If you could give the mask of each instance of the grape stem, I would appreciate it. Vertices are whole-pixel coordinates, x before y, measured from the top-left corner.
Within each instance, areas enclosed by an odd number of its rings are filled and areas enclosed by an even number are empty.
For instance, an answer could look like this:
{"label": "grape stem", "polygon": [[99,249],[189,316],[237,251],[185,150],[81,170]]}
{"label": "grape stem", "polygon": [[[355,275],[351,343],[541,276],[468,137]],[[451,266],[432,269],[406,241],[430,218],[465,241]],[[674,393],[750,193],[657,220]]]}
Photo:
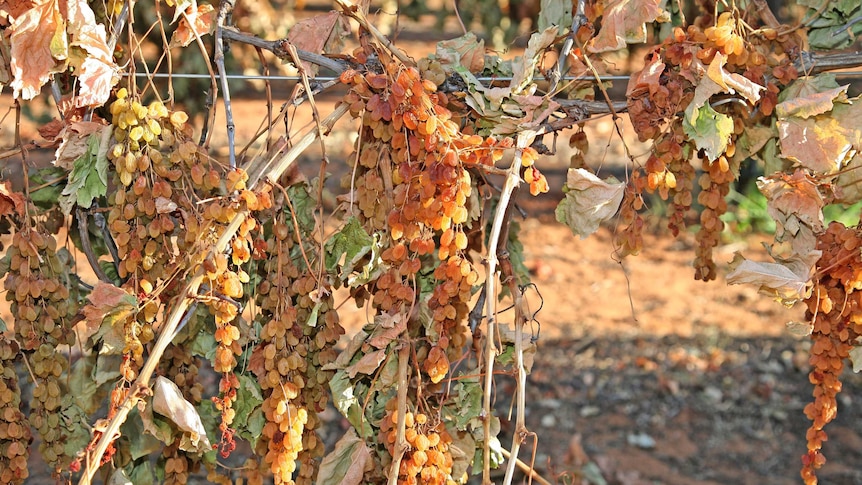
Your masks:
{"label": "grape stem", "polygon": [[[84,472],[78,485],[90,485],[104,454],[111,442],[120,434],[119,429],[135,406],[147,396],[151,394],[149,387],[150,380],[162,356],[175,334],[176,330],[194,299],[203,281],[204,270],[201,266],[185,286],[160,331],[158,339],[126,398],[106,427],[92,454],[88,455]],[[313,127],[308,130],[295,145],[282,156],[266,173],[263,180],[273,186],[284,171],[292,165],[295,161],[319,136],[318,127]],[[224,252],[230,242],[248,215],[248,209],[244,208],[235,215],[211,250],[212,254]],[[349,108],[346,104],[340,104],[321,124],[327,129],[331,129],[335,122],[348,112]],[[255,158],[245,167],[247,171],[258,163],[266,163],[267,160]],[[256,187],[256,183],[250,186],[251,191]]]}
{"label": "grape stem", "polygon": [[400,61],[407,66],[415,66],[415,64],[404,52],[399,49],[384,35],[373,25],[369,22],[360,8],[352,3],[348,0],[334,0],[342,10],[345,15],[352,18],[358,22],[362,28],[369,32],[377,41],[385,47]]}
{"label": "grape stem", "polygon": [[397,485],[400,467],[403,457],[409,446],[406,441],[405,435],[406,419],[407,396],[409,373],[410,347],[408,343],[404,342],[398,352],[397,409],[396,438],[394,446],[394,454],[388,477],[388,485]]}
{"label": "grape stem", "polygon": [[516,152],[512,164],[508,170],[496,209],[488,244],[487,269],[487,278],[485,287],[487,328],[485,355],[485,381],[483,389],[483,485],[491,485],[490,470],[491,403],[491,398],[493,383],[493,368],[498,349],[495,347],[494,336],[496,324],[497,300],[496,277],[498,261],[497,249],[500,243],[503,225],[507,215],[512,193],[519,185],[521,181],[520,172],[522,165],[522,155],[524,148],[529,147],[537,135],[536,131],[526,130],[519,133],[516,140]]}

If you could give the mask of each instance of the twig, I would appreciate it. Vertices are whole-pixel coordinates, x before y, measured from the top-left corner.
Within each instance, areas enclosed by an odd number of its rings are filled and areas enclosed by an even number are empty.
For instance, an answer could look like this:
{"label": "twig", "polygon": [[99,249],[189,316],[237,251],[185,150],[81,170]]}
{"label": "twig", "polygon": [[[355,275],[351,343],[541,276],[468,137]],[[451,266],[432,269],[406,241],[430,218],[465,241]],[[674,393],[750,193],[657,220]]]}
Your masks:
{"label": "twig", "polygon": [[218,70],[222,91],[222,98],[224,103],[229,155],[229,162],[231,169],[236,169],[235,138],[235,126],[231,107],[229,87],[224,64],[224,45],[223,32],[225,31],[224,24],[225,20],[234,7],[235,0],[221,0],[218,13],[214,38],[215,42],[214,62]]}
{"label": "twig", "polygon": [[[499,256],[502,281],[507,284],[513,300],[515,341],[515,363],[514,374],[517,383],[515,404],[516,408],[516,418],[510,455],[515,458],[509,460],[503,485],[511,485],[520,446],[529,432],[525,423],[526,393],[526,371],[523,355],[523,329],[526,323],[526,312],[524,308],[524,301],[522,293],[518,287],[507,248],[508,235],[511,221],[511,207],[510,205],[503,223],[499,245],[496,249]],[[513,196],[517,192],[518,186],[513,191]]]}
{"label": "twig", "polygon": [[[529,476],[531,480],[535,480],[537,482],[542,485],[553,485],[549,481],[545,479],[535,471],[535,469],[521,460],[516,458],[517,459],[512,460],[517,466],[523,472]],[[502,452],[503,456],[507,459],[511,459],[511,454],[507,450],[503,449]]]}
{"label": "twig", "polygon": [[862,51],[828,54],[820,54],[809,51],[803,51],[794,64],[797,70],[801,72],[807,72],[809,76],[823,72],[862,66]]}
{"label": "twig", "polygon": [[496,321],[496,278],[498,258],[496,249],[499,245],[501,232],[513,191],[519,185],[521,180],[520,173],[523,149],[531,145],[537,134],[535,131],[523,131],[517,136],[515,157],[508,171],[496,209],[488,244],[487,276],[486,285],[486,306],[487,328],[484,371],[485,379],[483,390],[483,485],[491,484],[490,475],[490,446],[491,398],[493,382],[493,368],[497,351],[494,340]]}
{"label": "twig", "polygon": [[548,89],[548,93],[554,93],[565,71],[568,56],[571,52],[577,33],[581,26],[586,24],[588,20],[585,14],[585,0],[578,0],[576,12],[573,16],[569,34],[566,39],[560,51],[558,62],[554,67],[549,74],[550,85]]}
{"label": "twig", "polygon": [[398,48],[384,35],[373,25],[369,23],[362,10],[348,0],[335,0],[338,5],[342,9],[344,14],[356,20],[362,28],[369,32],[375,39],[387,49],[400,61],[405,65],[410,66],[416,65],[405,53]]}
{"label": "twig", "polygon": [[405,437],[407,397],[410,367],[409,369],[410,345],[405,342],[399,350],[398,357],[397,407],[396,441],[395,439],[393,461],[390,467],[388,479],[388,485],[397,485],[398,481],[398,476],[402,459],[409,446]]}
{"label": "twig", "polygon": [[[132,409],[148,394],[150,380],[165,350],[172,339],[190,304],[194,299],[203,280],[203,270],[201,267],[192,277],[180,293],[173,308],[164,323],[149,356],[126,398],[104,431],[92,455],[88,456],[85,472],[79,482],[80,485],[89,485],[108,446],[119,433],[120,426],[124,423]],[[301,155],[304,150],[314,142],[318,135],[316,129],[307,131],[295,146],[284,154],[266,174],[265,180],[271,183],[278,180],[282,173]],[[243,209],[235,215],[213,247],[210,253],[220,253],[224,251],[248,214],[248,209]],[[350,109],[347,105],[341,104],[323,121],[323,125],[329,128]],[[253,159],[250,164],[257,163]],[[253,190],[256,184],[250,186]]]}
{"label": "twig", "polygon": [[781,25],[770,8],[766,0],[752,0],[756,11],[767,27],[777,30]]}
{"label": "twig", "polygon": [[[284,39],[273,41],[265,40],[250,34],[247,34],[234,29],[225,27],[222,32],[223,38],[229,40],[248,44],[271,52],[280,59],[284,60],[288,59],[288,50],[284,47],[288,41]],[[299,49],[297,49],[298,56],[301,60],[315,64],[328,69],[339,74],[348,68],[348,64],[342,61],[328,58],[324,56]]]}
{"label": "twig", "polygon": [[97,256],[94,254],[90,239],[88,217],[86,210],[78,206],[76,213],[76,217],[78,225],[78,230],[82,249],[91,267],[100,281],[112,283],[111,279],[106,274],[99,264]]}

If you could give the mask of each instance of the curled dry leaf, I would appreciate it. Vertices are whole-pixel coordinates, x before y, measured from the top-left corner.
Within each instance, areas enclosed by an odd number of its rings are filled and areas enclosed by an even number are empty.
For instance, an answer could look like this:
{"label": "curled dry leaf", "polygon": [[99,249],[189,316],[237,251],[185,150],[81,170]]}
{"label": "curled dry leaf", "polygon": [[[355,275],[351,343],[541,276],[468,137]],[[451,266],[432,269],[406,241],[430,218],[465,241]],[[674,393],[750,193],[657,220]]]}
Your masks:
{"label": "curled dry leaf", "polygon": [[13,215],[24,216],[26,209],[26,200],[23,194],[13,191],[11,181],[5,180],[7,181],[0,181],[0,216],[9,216]]}
{"label": "curled dry leaf", "polygon": [[[298,49],[317,54],[322,54],[332,51],[330,44],[340,44],[341,38],[345,31],[343,17],[337,12],[331,12],[300,21],[290,28],[286,39]],[[306,73],[313,76],[317,73],[318,68],[316,64],[306,61],[302,61],[302,67]]]}
{"label": "curled dry leaf", "polygon": [[662,21],[669,20],[669,14],[660,7],[661,2],[657,0],[605,0],[598,2],[604,6],[604,11],[601,28],[597,35],[588,43],[587,48],[590,52],[597,53],[619,50],[625,48],[628,43],[644,43],[647,39],[647,31],[646,24],[657,20]]}
{"label": "curled dry leaf", "polygon": [[61,139],[60,145],[55,152],[55,159],[53,163],[57,166],[66,170],[72,170],[74,166],[75,161],[85,154],[89,149],[90,135],[98,131],[105,130],[110,134],[112,131],[110,126],[106,126],[100,123],[84,121],[79,121],[66,125],[61,129],[57,137]]}
{"label": "curled dry leaf", "polygon": [[211,4],[205,4],[197,6],[196,2],[192,2],[185,10],[177,13],[185,12],[179,21],[178,26],[171,39],[170,44],[171,47],[186,47],[198,37],[210,34],[214,31],[217,12]]}
{"label": "curled dry leaf", "polygon": [[95,14],[89,5],[85,0],[68,0],[67,5],[68,10],[67,21],[67,30],[71,41],[70,46],[81,48],[87,54],[82,58],[74,57],[75,51],[70,50],[71,61],[75,66],[80,88],[78,94],[75,98],[75,106],[79,108],[102,105],[108,100],[112,88],[119,80],[118,73],[119,69],[114,60],[113,53],[108,47],[105,25],[96,22]]}
{"label": "curled dry leaf", "polygon": [[26,101],[38,96],[43,85],[48,82],[51,74],[63,70],[54,55],[65,59],[67,47],[65,43],[64,23],[58,2],[54,0],[40,0],[28,10],[15,19],[10,26],[11,34],[11,70],[13,78],[11,85],[16,98],[20,97]]}
{"label": "curled dry leaf", "polygon": [[565,197],[556,208],[556,219],[570,228],[574,234],[584,238],[597,230],[600,224],[611,219],[617,212],[622,201],[625,189],[625,184],[617,181],[611,177],[606,181],[583,169],[569,169],[567,177]]}
{"label": "curled dry leaf", "polygon": [[471,72],[481,72],[484,67],[485,57],[484,41],[477,38],[474,33],[470,32],[460,37],[444,41],[438,42],[436,49],[436,55],[441,64],[449,69],[461,65]]}
{"label": "curled dry leaf", "polygon": [[818,189],[818,182],[802,170],[798,170],[792,175],[779,173],[769,178],[762,178],[757,181],[758,187],[767,199],[767,211],[776,223],[775,240],[779,242],[790,242],[793,255],[806,258],[814,252],[816,243],[816,235],[825,230],[822,209],[825,203]]}
{"label": "curled dry leaf", "polygon": [[358,437],[354,429],[350,427],[335,445],[333,451],[324,457],[320,464],[317,484],[322,485],[357,485],[361,483],[366,472],[370,471],[373,466],[373,460],[369,449],[365,441]]}
{"label": "curled dry leaf", "polygon": [[793,304],[806,296],[808,284],[810,278],[811,266],[806,267],[802,260],[785,261],[781,263],[757,262],[745,259],[738,252],[731,266],[736,268],[726,276],[728,284],[751,284],[758,285],[760,292],[766,294],[787,305]]}
{"label": "curled dry leaf", "polygon": [[192,404],[186,400],[175,383],[162,376],[158,376],[155,381],[153,395],[153,410],[174,422],[180,429],[188,434],[191,444],[201,451],[209,451],[211,447],[199,414]]}

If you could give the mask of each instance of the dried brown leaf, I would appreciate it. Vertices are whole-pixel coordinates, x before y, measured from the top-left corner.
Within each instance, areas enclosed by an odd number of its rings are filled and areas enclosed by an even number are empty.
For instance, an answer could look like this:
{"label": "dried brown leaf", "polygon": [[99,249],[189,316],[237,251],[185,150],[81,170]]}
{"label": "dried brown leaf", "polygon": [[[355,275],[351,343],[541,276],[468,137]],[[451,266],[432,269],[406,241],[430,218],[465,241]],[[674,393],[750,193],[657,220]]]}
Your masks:
{"label": "dried brown leaf", "polygon": [[336,444],[332,452],[323,458],[320,464],[317,481],[318,485],[356,485],[363,483],[364,474],[373,468],[373,461],[367,443],[358,436],[353,428],[349,428]]}
{"label": "dried brown leaf", "polygon": [[355,363],[349,366],[345,369],[348,375],[352,380],[358,373],[369,375],[373,374],[384,360],[386,359],[386,352],[383,348],[379,350],[376,350],[364,355]]}
{"label": "dried brown leaf", "polygon": [[[331,42],[333,35],[340,40],[341,14],[333,11],[328,13],[309,18],[296,23],[288,32],[287,40],[298,49],[317,54],[323,54],[326,50],[327,43]],[[310,75],[317,74],[317,65],[306,61],[302,61],[302,68]]]}
{"label": "dried brown leaf", "polygon": [[436,49],[436,56],[442,65],[454,67],[461,66],[474,73],[481,72],[484,67],[484,58],[485,52],[483,40],[477,38],[474,33],[470,32],[462,36],[454,39],[438,42]]}
{"label": "dried brown leaf", "polygon": [[13,79],[11,85],[14,91],[14,96],[27,100],[32,99],[38,95],[42,87],[49,79],[51,74],[62,70],[55,56],[65,59],[67,49],[63,18],[57,0],[40,0],[11,23],[11,68]]}
{"label": "dried brown leaf", "polygon": [[604,7],[604,13],[602,17],[602,25],[597,35],[588,43],[587,48],[590,52],[597,53],[622,49],[629,43],[642,43],[646,41],[647,31],[645,24],[658,20],[663,20],[668,15],[660,8],[661,0],[605,0],[600,2]]}
{"label": "dried brown leaf", "polygon": [[175,47],[179,46],[184,47],[189,45],[198,37],[210,34],[214,31],[217,12],[211,4],[205,4],[197,6],[196,2],[192,2],[192,4],[185,9],[183,17],[179,21],[178,26],[171,39],[170,46]]}
{"label": "dried brown leaf", "polygon": [[12,191],[12,182],[7,180],[5,181],[0,181],[0,216],[9,216],[13,215],[24,216],[26,211],[26,200],[23,194]]}
{"label": "dried brown leaf", "polygon": [[192,403],[186,400],[176,384],[163,376],[157,376],[153,391],[153,411],[167,417],[183,431],[188,434],[189,441],[194,449],[185,451],[209,451],[211,447],[200,416]]}

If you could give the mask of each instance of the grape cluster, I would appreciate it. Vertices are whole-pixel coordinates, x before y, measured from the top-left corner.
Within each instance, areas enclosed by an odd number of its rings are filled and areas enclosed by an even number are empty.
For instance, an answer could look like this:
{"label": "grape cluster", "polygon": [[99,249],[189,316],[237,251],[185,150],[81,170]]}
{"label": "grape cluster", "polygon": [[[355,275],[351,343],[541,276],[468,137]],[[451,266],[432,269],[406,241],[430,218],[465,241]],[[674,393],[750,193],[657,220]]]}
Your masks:
{"label": "grape cluster", "polygon": [[[294,225],[284,219],[290,215],[279,211],[272,219],[269,239],[257,243],[265,246],[265,254],[272,256],[261,264],[261,278],[256,294],[262,325],[260,339],[254,354],[263,361],[261,368],[255,369],[264,394],[263,411],[267,420],[256,450],[263,457],[277,484],[285,483],[314,484],[317,467],[316,459],[323,455],[324,446],[316,431],[322,423],[317,415],[325,409],[327,398],[326,390],[333,371],[324,371],[321,367],[335,360],[334,344],[343,333],[329,288],[312,274],[313,269],[306,266],[303,254],[315,258],[314,246],[307,243],[312,235],[295,232]],[[299,246],[306,245],[303,252]]]}
{"label": "grape cluster", "polygon": [[447,77],[445,70],[438,59],[423,58],[418,61],[417,66],[422,78],[427,79],[437,86],[439,86],[444,83]]}
{"label": "grape cluster", "polygon": [[21,409],[20,389],[14,363],[19,353],[19,349],[16,342],[7,338],[4,334],[0,333],[0,483],[9,484],[23,484],[29,475],[27,464],[31,434],[30,424]]}
{"label": "grape cluster", "polygon": [[[453,485],[457,482],[452,477],[453,458],[449,448],[452,440],[442,423],[432,423],[428,415],[420,412],[415,413],[408,411],[405,415],[405,438],[409,447],[404,453],[398,473],[398,483],[406,485],[428,484],[443,485]],[[392,408],[384,417],[381,423],[380,434],[380,440],[390,453],[394,455],[397,432],[398,413]],[[396,401],[392,400],[387,404],[387,408],[391,408]]]}
{"label": "grape cluster", "polygon": [[[71,432],[61,425],[61,413],[78,416],[72,403],[64,397],[69,396],[65,380],[61,377],[68,368],[68,360],[56,349],[61,346],[72,346],[75,342],[75,334],[70,328],[70,320],[76,310],[70,291],[63,278],[63,268],[57,253],[57,244],[54,237],[32,227],[25,227],[14,234],[10,245],[7,250],[10,257],[10,269],[5,281],[6,298],[11,301],[11,311],[15,318],[15,333],[28,361],[35,379],[29,422],[39,433],[42,439],[39,449],[46,463],[58,474],[67,469],[72,460],[65,452],[64,445]],[[7,407],[11,417],[13,410]]]}
{"label": "grape cluster", "polygon": [[[369,288],[374,295],[372,301],[378,311],[392,314],[408,312],[417,302],[416,276],[429,261],[436,267],[434,275],[439,283],[430,295],[429,308],[434,316],[434,327],[429,336],[430,345],[423,369],[435,383],[443,379],[449,368],[449,360],[458,356],[466,340],[465,319],[472,286],[480,280],[472,262],[464,256],[468,243],[466,225],[470,222],[468,203],[474,183],[468,167],[479,165],[491,165],[502,157],[503,151],[513,145],[511,138],[496,140],[462,132],[452,118],[447,95],[436,90],[439,79],[429,79],[421,73],[435,73],[435,61],[423,61],[419,70],[393,62],[384,66],[384,73],[363,73],[347,70],[340,79],[351,87],[345,98],[353,115],[361,118],[362,127],[359,145],[362,149],[350,178],[343,181],[344,186],[353,188],[352,196],[358,201],[360,219],[369,231],[388,231],[388,246],[380,256],[387,267]],[[522,154],[524,175],[534,194],[547,191],[547,180],[531,163],[539,156],[529,147]]]}
{"label": "grape cluster", "polygon": [[694,198],[693,191],[696,174],[688,158],[697,148],[683,130],[682,114],[693,100],[697,80],[706,77],[705,70],[720,55],[723,70],[733,75],[740,75],[766,88],[756,106],[752,108],[745,103],[728,103],[716,108],[734,119],[734,128],[725,152],[712,161],[702,163],[703,174],[696,180],[702,190],[696,200],[702,205],[694,278],[706,281],[716,278],[716,269],[711,250],[717,245],[723,224],[719,217],[728,209],[724,199],[737,174],[741,157],[735,157],[735,142],[748,124],[767,123],[775,105],[780,87],[793,81],[798,74],[792,64],[804,42],[796,33],[789,31],[779,36],[773,29],[759,29],[754,36],[744,33],[748,28],[735,12],[723,12],[716,19],[707,13],[685,29],[676,28],[666,41],[646,55],[646,68],[634,77],[629,89],[628,113],[641,141],[654,140],[652,153],[642,168],[646,181],[639,177],[632,177],[621,209],[622,229],[617,231],[616,241],[622,255],[636,253],[639,249],[639,231],[643,225],[636,213],[643,204],[640,198],[643,191],[656,192],[665,200],[671,199],[669,228],[675,236],[685,227],[687,214]]}
{"label": "grape cluster", "polygon": [[848,228],[834,221],[828,227],[825,233],[819,236],[817,247],[823,253],[816,266],[820,269],[811,294],[806,301],[806,316],[812,324],[809,379],[814,386],[814,401],[805,406],[805,414],[812,423],[807,433],[808,452],[802,457],[801,475],[806,485],[817,484],[816,471],[827,461],[821,451],[822,444],[827,438],[825,425],[835,419],[837,412],[837,395],[842,389],[840,378],[844,364],[862,331],[858,316],[862,310],[862,256],[862,235],[858,229]]}

